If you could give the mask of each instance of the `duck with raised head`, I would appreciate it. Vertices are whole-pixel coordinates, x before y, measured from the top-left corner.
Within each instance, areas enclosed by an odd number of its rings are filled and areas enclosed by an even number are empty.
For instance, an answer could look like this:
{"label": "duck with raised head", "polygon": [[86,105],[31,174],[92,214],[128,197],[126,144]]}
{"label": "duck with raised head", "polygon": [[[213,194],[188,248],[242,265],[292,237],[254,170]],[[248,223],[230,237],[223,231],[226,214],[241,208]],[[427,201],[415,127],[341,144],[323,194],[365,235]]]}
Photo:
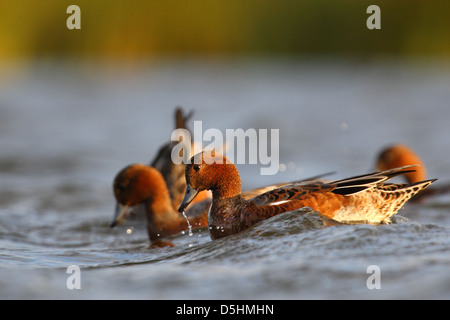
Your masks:
{"label": "duck with raised head", "polygon": [[[184,230],[188,230],[190,225],[192,229],[207,227],[208,211],[211,203],[211,199],[209,191],[203,190],[192,202],[186,211],[186,215],[189,220],[189,224],[184,216],[181,216],[176,210],[181,201],[174,201],[170,194],[166,181],[160,171],[150,166],[143,164],[133,164],[122,169],[114,179],[113,188],[118,205],[118,209],[116,209],[116,216],[113,221],[114,225],[125,219],[125,214],[130,210],[144,209],[146,215],[148,235],[153,247],[173,246],[172,242],[164,239],[177,234]],[[279,184],[267,186],[246,191],[242,195],[243,199],[248,199],[267,191],[288,183],[279,183]],[[308,179],[299,181],[309,181],[319,179],[325,175],[319,175]]]}
{"label": "duck with raised head", "polygon": [[[152,247],[173,246],[172,242],[166,239],[188,229],[190,225],[192,229],[207,227],[208,210],[211,202],[211,193],[204,189],[192,202],[186,211],[186,217],[180,216],[176,210],[183,199],[186,184],[184,163],[174,164],[171,159],[172,148],[177,144],[173,142],[169,142],[161,147],[155,158],[150,165],[140,163],[129,165],[119,171],[113,182],[113,190],[116,201],[116,208],[111,228],[125,221],[130,213],[136,213],[144,209],[147,223],[147,231]],[[186,123],[192,112],[185,116],[179,107],[175,112],[175,120],[176,128],[187,129]],[[289,183],[280,183],[275,185],[249,190],[243,193],[243,198],[251,198],[263,192]],[[320,175],[309,179],[318,179],[325,175]]]}
{"label": "duck with raised head", "polygon": [[343,223],[370,223],[374,224],[390,222],[390,217],[395,214],[412,196],[431,185],[436,180],[427,180],[411,184],[389,184],[384,182],[396,176],[413,172],[413,166],[402,167],[384,171],[371,173],[326,183],[318,181],[296,183],[273,189],[250,199],[244,199],[241,194],[241,182],[237,168],[223,155],[213,152],[203,152],[192,157],[190,163],[185,167],[186,183],[185,197],[177,210],[182,213],[201,191],[208,190],[212,191],[212,202],[208,216],[208,223],[211,238],[216,239],[238,233],[261,221],[282,213],[305,207],[309,207],[327,217]]}

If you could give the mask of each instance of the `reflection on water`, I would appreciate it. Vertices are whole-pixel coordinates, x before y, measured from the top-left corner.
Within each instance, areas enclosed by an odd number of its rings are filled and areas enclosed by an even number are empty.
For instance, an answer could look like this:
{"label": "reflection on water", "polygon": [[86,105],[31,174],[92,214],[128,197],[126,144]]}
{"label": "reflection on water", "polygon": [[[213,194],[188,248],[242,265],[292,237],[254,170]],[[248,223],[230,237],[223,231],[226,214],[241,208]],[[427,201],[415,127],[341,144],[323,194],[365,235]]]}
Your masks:
{"label": "reflection on water", "polygon": [[[238,235],[211,242],[206,228],[175,236],[175,248],[149,249],[144,220],[138,219],[113,229],[109,227],[114,207],[112,180],[118,170],[129,163],[148,162],[171,133],[173,108],[178,105],[195,110],[194,120],[203,120],[203,128],[280,129],[280,161],[284,170],[273,176],[259,176],[259,165],[238,165],[244,189],[336,171],[335,178],[372,171],[377,150],[393,142],[402,142],[411,146],[424,158],[430,178],[440,178],[436,184],[448,182],[450,141],[448,133],[450,90],[450,69],[445,65],[405,65],[388,62],[366,65],[349,63],[281,61],[218,61],[207,63],[190,61],[147,65],[138,70],[112,73],[97,67],[76,69],[60,64],[39,65],[31,72],[22,72],[0,82],[0,269],[0,298],[166,298],[170,299],[241,298],[450,298],[449,255],[450,198],[446,194],[419,204],[409,204],[399,212],[402,217],[391,225],[333,225],[311,212],[288,213],[263,222]],[[381,267],[382,290],[370,290],[366,288],[367,267],[374,264]],[[71,263],[81,267],[82,290],[68,290],[66,269]]]}

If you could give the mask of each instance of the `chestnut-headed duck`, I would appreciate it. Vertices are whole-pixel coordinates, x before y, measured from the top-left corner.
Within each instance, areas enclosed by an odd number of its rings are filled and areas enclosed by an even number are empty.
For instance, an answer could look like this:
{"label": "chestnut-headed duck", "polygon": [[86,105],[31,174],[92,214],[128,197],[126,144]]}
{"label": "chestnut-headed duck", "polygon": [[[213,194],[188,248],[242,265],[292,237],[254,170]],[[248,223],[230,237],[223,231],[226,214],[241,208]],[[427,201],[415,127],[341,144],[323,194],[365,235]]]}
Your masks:
{"label": "chestnut-headed duck", "polygon": [[[409,147],[403,144],[394,144],[383,149],[379,154],[376,160],[376,166],[377,170],[388,170],[396,167],[416,164],[419,165],[414,172],[411,172],[403,175],[406,181],[411,184],[426,180],[427,177],[426,168],[421,158]],[[440,185],[440,183],[420,192],[411,199],[411,201],[420,201],[429,196],[450,192],[450,184]]]}
{"label": "chestnut-headed duck", "polygon": [[[146,216],[148,236],[154,247],[159,246],[174,245],[169,241],[164,241],[160,239],[179,233],[190,228],[184,217],[180,217],[176,210],[184,195],[185,183],[185,164],[174,164],[171,159],[172,149],[176,143],[170,142],[161,147],[153,161],[148,165],[139,163],[126,166],[116,176],[113,183],[113,191],[117,202],[114,216],[111,227],[124,222],[130,212],[135,212],[139,205],[144,206]],[[204,192],[197,201],[200,205],[192,204],[192,210],[187,211],[192,228],[200,228],[207,225],[207,213],[211,197],[210,192]],[[175,128],[187,129],[186,123],[192,114],[184,115],[181,108],[176,108],[175,113]]]}
{"label": "chestnut-headed duck", "polygon": [[185,217],[181,216],[177,211],[172,200],[165,180],[161,172],[150,166],[143,164],[134,164],[125,168],[119,172],[114,180],[113,189],[118,205],[116,211],[117,218],[115,218],[112,226],[122,221],[125,215],[128,211],[137,209],[139,205],[143,205],[145,210],[147,223],[147,233],[153,247],[173,246],[173,242],[163,240],[163,239],[177,234],[184,230],[188,230],[190,225],[193,229],[207,226],[207,214],[210,204],[210,198],[205,198],[201,199],[190,206],[186,213],[189,218],[189,224]]}
{"label": "chestnut-headed duck", "polygon": [[304,207],[309,207],[327,217],[342,223],[370,223],[374,224],[390,222],[390,217],[396,213],[413,195],[429,186],[434,180],[421,181],[410,185],[404,184],[388,184],[384,182],[395,176],[411,172],[413,166],[407,166],[385,171],[372,173],[326,183],[318,181],[299,183],[288,185],[274,189],[247,200],[241,196],[241,183],[238,171],[235,165],[222,155],[217,153],[204,151],[191,158],[191,164],[186,165],[186,188],[184,198],[177,211],[182,212],[202,190],[211,190],[213,199],[208,216],[208,223],[211,238],[216,239],[238,233],[261,221],[282,213]]}
{"label": "chestnut-headed duck", "polygon": [[[117,174],[113,182],[113,190],[116,201],[116,208],[111,228],[125,221],[130,213],[137,213],[142,208],[145,212],[148,236],[152,247],[174,246],[172,242],[164,239],[189,229],[189,225],[193,229],[206,227],[208,211],[211,201],[211,192],[206,190],[200,193],[187,209],[186,214],[187,218],[180,216],[176,210],[183,199],[186,184],[184,163],[174,164],[171,159],[172,149],[176,143],[172,141],[162,146],[150,165],[140,163],[128,165]],[[177,108],[175,114],[175,127],[187,129],[186,123],[192,112],[185,117],[181,108]],[[268,188],[272,189],[285,183],[251,190],[243,193],[244,198],[250,198],[263,192]]]}
{"label": "chestnut-headed duck", "polygon": [[[172,242],[163,239],[177,234],[184,230],[201,228],[207,226],[208,216],[208,212],[211,202],[210,192],[205,190],[201,192],[189,206],[186,211],[187,218],[180,215],[176,210],[181,202],[175,202],[171,197],[167,186],[166,181],[159,170],[145,164],[133,164],[123,169],[119,172],[114,180],[113,189],[117,202],[116,214],[112,226],[124,221],[125,215],[130,211],[138,210],[143,207],[145,211],[147,223],[147,231],[152,247],[174,246]],[[263,187],[246,191],[242,195],[244,199],[248,199],[267,191],[287,184],[281,183],[275,185]],[[314,180],[322,177],[323,175],[309,178],[308,180]],[[186,219],[190,219],[188,224]]]}

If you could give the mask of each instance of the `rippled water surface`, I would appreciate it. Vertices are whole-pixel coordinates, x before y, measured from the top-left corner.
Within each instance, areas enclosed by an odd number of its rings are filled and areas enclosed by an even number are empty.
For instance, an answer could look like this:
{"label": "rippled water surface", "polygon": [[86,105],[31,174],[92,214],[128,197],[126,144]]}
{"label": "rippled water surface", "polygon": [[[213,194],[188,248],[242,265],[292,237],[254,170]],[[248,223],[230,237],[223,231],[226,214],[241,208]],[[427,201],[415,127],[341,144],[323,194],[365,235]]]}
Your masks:
{"label": "rippled water surface", "polygon": [[[195,110],[194,120],[203,120],[203,128],[234,129],[263,128],[280,130],[279,153],[283,170],[274,176],[260,176],[258,165],[238,165],[244,188],[303,178],[330,171],[338,178],[373,171],[375,157],[380,148],[397,141],[412,146],[426,163],[429,177],[439,179],[436,185],[450,182],[450,104],[450,66],[442,63],[397,63],[390,61],[371,64],[322,61],[193,61],[164,61],[116,71],[100,66],[76,67],[59,63],[43,63],[31,68],[9,69],[0,81],[0,298],[55,299],[202,299],[403,298],[450,299],[450,195],[443,195],[418,203],[408,203],[391,225],[332,225],[308,209],[286,213],[263,222],[238,235],[212,241],[206,229],[178,235],[173,240],[176,246],[171,248],[148,249],[148,241],[142,220],[136,219],[114,229],[109,227],[115,205],[111,185],[115,174],[128,163],[150,161],[161,144],[169,139],[173,124],[172,113],[176,105]],[[78,265],[81,271],[81,290],[68,290],[68,265]],[[381,289],[367,289],[367,268],[372,265],[379,266]]]}

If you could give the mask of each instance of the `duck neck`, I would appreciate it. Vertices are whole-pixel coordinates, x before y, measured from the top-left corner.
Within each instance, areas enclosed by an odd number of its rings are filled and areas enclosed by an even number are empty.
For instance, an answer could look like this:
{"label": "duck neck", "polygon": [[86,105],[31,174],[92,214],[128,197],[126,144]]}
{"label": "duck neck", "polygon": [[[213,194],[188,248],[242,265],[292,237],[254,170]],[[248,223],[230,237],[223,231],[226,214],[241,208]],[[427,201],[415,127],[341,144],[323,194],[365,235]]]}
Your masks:
{"label": "duck neck", "polygon": [[241,182],[239,174],[237,169],[234,165],[230,164],[231,165],[225,165],[220,169],[222,169],[219,175],[218,174],[218,178],[210,189],[212,192],[213,197],[213,201],[215,200],[232,198],[233,197],[240,196],[241,192]]}
{"label": "duck neck", "polygon": [[172,221],[179,218],[179,214],[174,210],[170,196],[167,188],[161,188],[156,191],[156,193],[154,189],[152,196],[147,200],[146,204],[146,208],[147,220],[156,224],[165,221]]}
{"label": "duck neck", "polygon": [[146,203],[147,226],[147,230],[150,240],[153,241],[162,237],[172,235],[187,229],[187,223],[184,217],[177,213],[172,206],[170,197],[150,200]]}

